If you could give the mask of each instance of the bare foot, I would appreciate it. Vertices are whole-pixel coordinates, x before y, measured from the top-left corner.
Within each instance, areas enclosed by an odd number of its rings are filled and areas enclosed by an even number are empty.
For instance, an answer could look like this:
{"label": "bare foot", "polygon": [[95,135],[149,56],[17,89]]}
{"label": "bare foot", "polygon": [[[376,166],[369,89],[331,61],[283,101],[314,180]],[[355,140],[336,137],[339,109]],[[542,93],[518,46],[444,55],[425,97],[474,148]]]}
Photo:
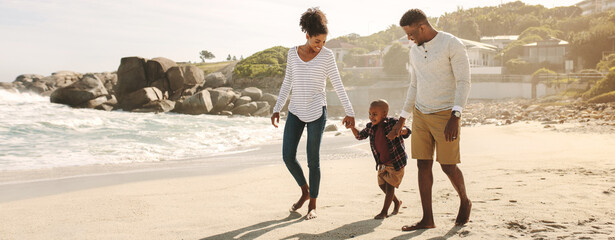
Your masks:
{"label": "bare foot", "polygon": [[377,215],[373,218],[376,219],[383,219],[387,217],[387,214],[385,213],[381,213]]}
{"label": "bare foot", "polygon": [[309,199],[309,195],[305,195],[307,196],[301,196],[299,200],[295,203],[293,204],[289,210],[290,212],[294,212],[301,208],[305,201],[307,201]]}
{"label": "bare foot", "polygon": [[455,222],[456,227],[457,226],[461,226],[465,224],[469,221],[470,214],[472,206],[472,202],[468,199],[466,204],[462,203],[460,206],[459,212]]}
{"label": "bare foot", "polygon": [[402,227],[402,231],[412,231],[421,229],[425,229],[434,228],[436,227],[434,223],[433,224],[433,220],[429,222],[422,220],[421,221],[411,226],[406,225]]}
{"label": "bare foot", "polygon": [[313,219],[317,217],[317,215],[315,211],[315,209],[311,209],[313,210],[310,210],[308,214],[306,216],[306,220],[308,220]]}
{"label": "bare foot", "polygon": [[392,213],[390,214],[393,215],[397,215],[399,212],[399,210],[402,204],[402,202],[400,199],[397,204],[396,202],[394,205],[394,209]]}

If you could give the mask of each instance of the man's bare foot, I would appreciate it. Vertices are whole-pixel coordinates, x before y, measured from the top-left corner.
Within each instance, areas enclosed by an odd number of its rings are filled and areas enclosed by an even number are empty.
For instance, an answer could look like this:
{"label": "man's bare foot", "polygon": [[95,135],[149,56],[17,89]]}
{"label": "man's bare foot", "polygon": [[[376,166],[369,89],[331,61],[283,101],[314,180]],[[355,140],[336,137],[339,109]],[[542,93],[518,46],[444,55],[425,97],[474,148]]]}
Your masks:
{"label": "man's bare foot", "polygon": [[456,227],[457,226],[461,226],[465,224],[469,221],[470,214],[472,206],[472,203],[468,198],[467,203],[462,203],[460,206],[459,212],[455,222]]}
{"label": "man's bare foot", "polygon": [[297,202],[293,204],[289,210],[290,212],[294,212],[301,208],[304,203],[309,199],[309,195],[305,195],[307,196],[301,196],[301,197]]}
{"label": "man's bare foot", "polygon": [[400,199],[397,204],[396,202],[394,205],[394,209],[392,213],[390,214],[393,215],[397,215],[399,212],[399,210],[402,204],[402,202]]}
{"label": "man's bare foot", "polygon": [[412,231],[421,229],[425,229],[434,228],[436,227],[434,223],[433,224],[433,220],[428,222],[429,221],[425,221],[421,220],[421,221],[411,226],[406,225],[402,227],[402,231]]}
{"label": "man's bare foot", "polygon": [[376,219],[383,219],[387,217],[387,214],[385,213],[381,213],[377,215],[373,218]]}
{"label": "man's bare foot", "polygon": [[311,209],[313,210],[310,210],[308,214],[306,216],[306,220],[308,220],[316,218],[317,216],[315,209]]}

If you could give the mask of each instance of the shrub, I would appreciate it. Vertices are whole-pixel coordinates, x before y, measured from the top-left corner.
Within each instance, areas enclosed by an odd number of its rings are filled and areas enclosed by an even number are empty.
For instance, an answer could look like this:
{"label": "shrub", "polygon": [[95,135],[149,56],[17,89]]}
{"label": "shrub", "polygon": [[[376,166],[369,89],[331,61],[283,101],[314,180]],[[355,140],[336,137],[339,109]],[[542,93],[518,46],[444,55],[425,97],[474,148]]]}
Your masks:
{"label": "shrub", "polygon": [[615,91],[610,91],[612,92],[605,93],[592,98],[587,101],[590,103],[604,103],[615,102]]}
{"label": "shrub", "polygon": [[583,99],[590,99],[602,94],[607,93],[614,91],[615,91],[615,67],[613,67],[605,77],[597,82],[593,87],[583,94]]}
{"label": "shrub", "polygon": [[273,77],[279,77],[285,75],[287,55],[289,49],[281,46],[276,46],[256,53],[238,63],[233,72],[236,77],[243,78]]}

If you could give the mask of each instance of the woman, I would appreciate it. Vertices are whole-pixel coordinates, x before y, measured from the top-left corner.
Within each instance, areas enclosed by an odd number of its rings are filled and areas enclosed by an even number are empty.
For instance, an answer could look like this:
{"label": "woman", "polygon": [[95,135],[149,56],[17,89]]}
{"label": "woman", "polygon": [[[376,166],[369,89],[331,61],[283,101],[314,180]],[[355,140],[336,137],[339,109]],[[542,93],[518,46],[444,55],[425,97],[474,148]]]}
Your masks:
{"label": "woman", "polygon": [[[307,219],[312,219],[316,217],[316,200],[318,196],[320,177],[319,157],[320,145],[326,122],[326,95],[325,91],[326,79],[329,78],[344,108],[346,115],[342,123],[347,127],[354,126],[354,113],[343,86],[335,61],[333,52],[329,49],[324,47],[328,32],[326,18],[323,12],[317,8],[311,8],[301,15],[300,24],[302,31],[306,33],[306,43],[290,49],[288,53],[286,73],[280,91],[279,96],[271,117],[272,125],[277,127],[276,122],[279,123],[279,112],[285,103],[292,89],[292,94],[289,106],[289,111],[284,130],[283,143],[283,159],[288,169],[301,188],[302,194],[298,201],[292,205],[290,211],[296,211],[309,199]],[[307,153],[309,173],[309,186],[296,157],[297,147],[304,129],[307,124]]]}

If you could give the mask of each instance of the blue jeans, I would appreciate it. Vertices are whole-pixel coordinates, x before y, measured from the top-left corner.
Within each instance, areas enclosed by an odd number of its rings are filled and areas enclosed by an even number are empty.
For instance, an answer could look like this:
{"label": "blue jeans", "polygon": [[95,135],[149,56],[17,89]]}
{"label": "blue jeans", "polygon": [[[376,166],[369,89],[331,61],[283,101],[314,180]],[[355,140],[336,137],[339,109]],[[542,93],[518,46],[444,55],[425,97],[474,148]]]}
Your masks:
{"label": "blue jeans", "polygon": [[306,180],[300,165],[296,158],[297,148],[305,126],[307,123],[307,159],[309,171],[309,193],[311,198],[317,198],[319,192],[320,178],[319,154],[321,141],[324,131],[326,120],[326,107],[323,106],[323,113],[321,117],[313,122],[306,123],[302,121],[295,115],[289,112],[285,125],[283,139],[283,159],[288,169],[300,187],[306,185]]}

